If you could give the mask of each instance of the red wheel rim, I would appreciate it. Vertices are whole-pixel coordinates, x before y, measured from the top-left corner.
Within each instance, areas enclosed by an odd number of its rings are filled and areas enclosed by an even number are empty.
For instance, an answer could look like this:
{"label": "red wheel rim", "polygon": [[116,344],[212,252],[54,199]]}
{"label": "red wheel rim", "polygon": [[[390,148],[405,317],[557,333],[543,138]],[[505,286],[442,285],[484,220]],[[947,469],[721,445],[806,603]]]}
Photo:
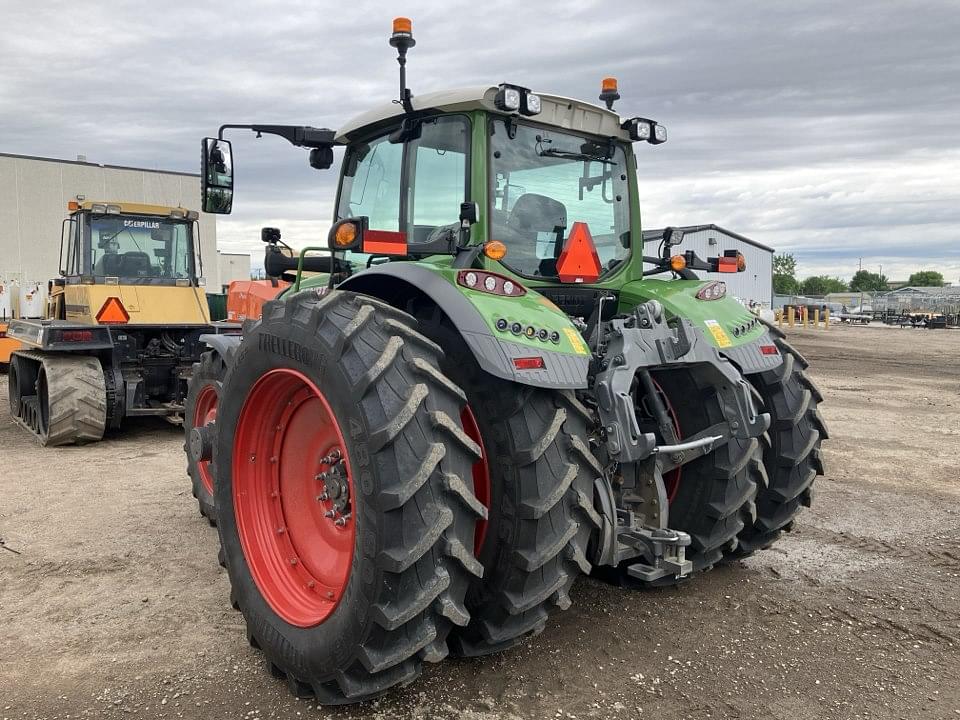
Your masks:
{"label": "red wheel rim", "polygon": [[[672,503],[677,495],[679,489],[682,471],[682,466],[678,466],[664,474],[663,478],[665,490],[667,495],[668,503]],[[677,415],[669,399],[660,386],[654,379],[654,384],[664,401],[668,412],[672,420],[678,441],[682,440],[683,437]]]}
{"label": "red wheel rim", "polygon": [[[213,385],[206,385],[199,391],[196,401],[193,418],[193,427],[202,427],[212,424],[216,419],[218,400],[218,395]],[[197,466],[202,485],[212,495],[214,491],[212,474],[209,460],[201,460]]]}
{"label": "red wheel rim", "polygon": [[[238,532],[244,555],[254,580],[265,601],[285,621],[297,627],[312,627],[325,621],[343,596],[350,578],[357,525],[349,503],[339,511],[325,492],[344,485],[348,498],[354,498],[352,475],[343,435],[324,393],[304,374],[290,369],[275,369],[261,376],[252,388],[242,407],[235,435],[232,469],[233,499]],[[338,478],[338,484],[322,479],[321,472]]]}
{"label": "red wheel rim", "polygon": [[[477,498],[489,512],[491,491],[490,475],[487,455],[475,416],[470,406],[466,405],[461,412],[461,423],[465,433],[481,448],[481,458],[473,464],[472,469],[474,492]],[[475,555],[479,555],[486,534],[488,523],[486,519],[479,519],[476,525],[475,532]]]}

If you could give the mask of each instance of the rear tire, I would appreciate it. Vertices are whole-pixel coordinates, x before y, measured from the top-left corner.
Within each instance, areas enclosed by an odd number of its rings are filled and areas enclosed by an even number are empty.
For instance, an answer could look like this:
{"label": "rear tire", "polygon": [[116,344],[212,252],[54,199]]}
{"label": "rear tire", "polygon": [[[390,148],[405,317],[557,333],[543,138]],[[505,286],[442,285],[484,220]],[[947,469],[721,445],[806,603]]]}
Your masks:
{"label": "rear tire", "polygon": [[[756,511],[755,500],[759,488],[767,483],[759,440],[731,438],[724,444],[682,466],[680,478],[669,506],[668,524],[670,528],[688,533],[692,541],[685,554],[692,564],[694,573],[706,571],[722,560],[725,552],[732,551],[738,544],[738,534],[753,523]],[[681,439],[707,428],[723,419],[714,390],[709,386],[698,386],[692,374],[683,370],[657,374],[656,378],[676,413]],[[656,587],[673,585],[690,577],[679,579],[667,576],[646,584],[621,571],[619,577],[623,584]]]}
{"label": "rear tire", "polygon": [[194,364],[193,371],[188,388],[184,411],[185,450],[188,458],[187,471],[191,479],[193,496],[197,499],[201,515],[205,517],[211,525],[216,525],[216,510],[214,492],[214,481],[215,473],[212,459],[207,461],[196,461],[190,451],[189,444],[190,434],[194,427],[207,426],[209,432],[214,434],[213,442],[215,443],[216,423],[216,414],[222,390],[225,367],[222,357],[214,350],[203,352],[199,362]]}
{"label": "rear tire", "polygon": [[483,578],[474,581],[466,598],[472,621],[464,628],[456,628],[451,638],[451,650],[461,656],[480,656],[504,650],[543,630],[551,613],[570,606],[569,590],[578,576],[592,571],[586,555],[591,533],[600,529],[600,519],[592,504],[594,479],[603,473],[589,449],[588,429],[590,414],[570,392],[540,389],[496,379],[481,370],[456,330],[434,309],[423,323],[424,331],[448,351],[441,368],[465,390],[489,461],[489,520],[477,554],[484,567]]}
{"label": "rear tire", "polygon": [[[231,585],[231,598],[246,620],[249,642],[263,651],[273,670],[299,696],[314,696],[321,705],[367,700],[417,679],[424,661],[436,662],[446,656],[450,627],[469,621],[463,600],[470,580],[483,572],[472,551],[476,521],[487,514],[465,481],[480,450],[461,430],[458,420],[464,401],[464,393],[439,370],[440,348],[415,330],[413,319],[381,301],[341,290],[320,297],[307,290],[264,306],[263,319],[247,333],[226,375],[217,420],[219,427],[215,456],[218,529]],[[348,480],[350,518],[340,527],[322,513],[332,502],[312,493],[331,490],[330,476],[319,485],[318,466],[334,470],[315,437],[335,430],[343,449],[340,475]],[[293,577],[317,577],[335,596],[313,592],[311,584],[286,583]],[[306,404],[333,420],[319,424],[296,419]],[[300,559],[299,564],[277,553],[287,537]],[[285,378],[274,394],[263,391],[275,377]],[[277,513],[286,526],[276,528],[268,523]],[[341,548],[317,556],[317,547]],[[301,386],[292,396],[283,388]],[[254,511],[266,513],[265,525]],[[344,535],[353,538],[339,547]]]}
{"label": "rear tire", "polygon": [[771,330],[784,362],[778,369],[748,377],[763,400],[763,411],[771,414],[771,427],[762,439],[764,464],[770,483],[758,493],[756,521],[741,531],[737,555],[744,556],[773,544],[784,530],[789,530],[802,507],[810,507],[813,500],[813,484],[817,476],[825,474],[820,443],[829,436],[826,425],[817,407],[824,397],[805,371],[809,364],[778,332]]}

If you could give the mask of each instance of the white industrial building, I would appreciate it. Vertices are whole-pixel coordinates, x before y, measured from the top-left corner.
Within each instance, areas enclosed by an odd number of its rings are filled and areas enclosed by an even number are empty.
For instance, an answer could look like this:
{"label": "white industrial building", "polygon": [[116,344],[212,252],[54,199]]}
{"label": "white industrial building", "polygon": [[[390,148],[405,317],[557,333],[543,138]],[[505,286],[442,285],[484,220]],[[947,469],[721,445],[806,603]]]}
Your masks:
{"label": "white industrial building", "polygon": [[[734,296],[746,303],[757,302],[770,309],[773,298],[772,265],[773,249],[732,231],[710,224],[711,225],[685,226],[680,228],[684,233],[682,243],[671,250],[676,255],[692,249],[700,259],[722,255],[725,250],[737,250],[746,258],[746,271],[739,273],[714,274],[697,272],[702,278],[721,279],[726,283],[728,295]],[[648,256],[658,255],[657,250],[664,229],[643,231],[644,254]]]}
{"label": "white industrial building", "polygon": [[[200,178],[197,174],[95,164],[81,157],[74,161],[0,153],[0,281],[27,283],[43,283],[59,274],[59,259],[62,223],[68,213],[67,203],[80,195],[91,201],[144,203],[200,210]],[[200,232],[203,272],[212,293],[221,286],[217,253],[215,215],[200,213]]]}
{"label": "white industrial building", "polygon": [[[235,280],[251,280],[251,257],[249,254],[235,253],[228,253],[218,251],[217,254],[219,273],[219,282],[220,286],[225,292],[230,283]],[[214,292],[213,286],[209,286],[207,292]]]}

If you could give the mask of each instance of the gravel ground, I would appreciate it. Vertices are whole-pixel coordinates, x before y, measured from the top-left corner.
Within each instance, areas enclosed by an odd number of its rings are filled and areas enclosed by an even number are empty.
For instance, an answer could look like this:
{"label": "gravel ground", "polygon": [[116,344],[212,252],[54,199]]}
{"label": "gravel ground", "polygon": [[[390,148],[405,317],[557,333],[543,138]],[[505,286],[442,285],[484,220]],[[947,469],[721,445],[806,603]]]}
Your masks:
{"label": "gravel ground", "polygon": [[833,437],[825,446],[827,476],[818,480],[816,503],[774,548],[706,574],[674,590],[624,591],[587,578],[574,587],[574,607],[553,619],[545,633],[510,652],[482,660],[449,660],[428,668],[421,681],[376,703],[330,711],[292,698],[245,641],[242,618],[229,607],[227,578],[216,562],[217,532],[199,517],[188,487],[179,431],[159,421],[137,423],[101,443],[83,448],[43,449],[7,419],[0,420],[0,538],[0,718],[191,718],[195,717],[491,718],[960,718],[960,387],[960,332],[865,327],[791,331],[791,339],[813,364],[812,373],[827,397],[823,409]]}

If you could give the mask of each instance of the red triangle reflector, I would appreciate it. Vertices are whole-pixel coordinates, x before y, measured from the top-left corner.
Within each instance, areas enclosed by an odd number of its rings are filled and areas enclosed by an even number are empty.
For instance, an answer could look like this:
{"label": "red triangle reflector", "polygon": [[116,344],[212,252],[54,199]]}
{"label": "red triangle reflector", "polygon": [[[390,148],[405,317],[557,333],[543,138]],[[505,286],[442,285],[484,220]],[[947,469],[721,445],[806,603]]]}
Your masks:
{"label": "red triangle reflector", "polygon": [[119,298],[112,296],[107,298],[103,305],[96,315],[97,322],[101,324],[124,324],[129,322],[130,317]]}
{"label": "red triangle reflector", "polygon": [[587,224],[582,222],[574,222],[563,248],[556,265],[558,277],[561,282],[576,283],[587,283],[596,281],[600,276],[601,264]]}

